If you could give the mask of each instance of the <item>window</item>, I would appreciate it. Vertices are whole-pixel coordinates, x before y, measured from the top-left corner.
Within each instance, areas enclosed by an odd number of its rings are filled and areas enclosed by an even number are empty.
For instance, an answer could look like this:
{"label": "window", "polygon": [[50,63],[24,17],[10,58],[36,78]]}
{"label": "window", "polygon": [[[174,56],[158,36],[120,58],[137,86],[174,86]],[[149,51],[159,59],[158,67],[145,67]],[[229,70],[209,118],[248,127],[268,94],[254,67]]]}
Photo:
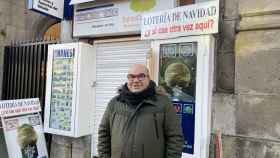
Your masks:
{"label": "window", "polygon": [[53,25],[49,28],[48,29],[45,33],[44,35],[44,39],[51,39],[49,38],[54,39],[59,39],[60,35],[60,23],[57,23]]}

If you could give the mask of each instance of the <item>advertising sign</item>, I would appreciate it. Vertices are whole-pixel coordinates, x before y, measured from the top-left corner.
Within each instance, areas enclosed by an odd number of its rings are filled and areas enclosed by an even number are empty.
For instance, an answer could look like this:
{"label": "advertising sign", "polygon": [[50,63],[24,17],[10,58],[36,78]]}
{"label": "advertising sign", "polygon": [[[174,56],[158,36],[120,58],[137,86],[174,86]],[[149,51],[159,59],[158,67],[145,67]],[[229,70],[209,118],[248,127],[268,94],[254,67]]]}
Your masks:
{"label": "advertising sign", "polygon": [[212,1],[200,3],[179,7],[173,9],[151,13],[144,14],[142,19],[141,32],[141,39],[162,39],[173,38],[181,36],[196,35],[218,33],[219,11],[219,0],[214,0],[216,1]]}
{"label": "advertising sign", "polygon": [[63,19],[64,0],[28,0],[28,9],[34,10],[42,13],[48,15],[58,18]]}
{"label": "advertising sign", "polygon": [[197,42],[185,42],[183,43],[179,43],[161,44],[159,51],[159,85],[165,89],[173,103],[173,105],[177,113],[177,115],[181,120],[184,137],[185,141],[183,151],[184,153],[193,154],[194,152],[194,147],[195,135],[194,137],[195,129],[195,102],[196,80]]}
{"label": "advertising sign", "polygon": [[3,118],[2,121],[4,129],[5,138],[7,146],[9,157],[10,158],[48,158],[48,154],[46,146],[40,114],[32,114],[34,115],[17,116],[19,117],[10,118],[6,118],[8,119]]}
{"label": "advertising sign", "polygon": [[127,34],[140,33],[141,23],[142,14],[144,13],[173,8],[175,7],[175,0],[119,0],[114,2],[106,3],[100,3],[96,2],[85,5],[79,5],[75,6],[74,18],[73,35],[76,36],[99,36],[122,35]]}
{"label": "advertising sign", "polygon": [[181,37],[163,40],[155,40],[151,41],[153,50],[156,60],[156,64],[154,73],[155,79],[161,87],[165,89],[169,96],[177,113],[177,115],[180,119],[184,136],[184,147],[182,151],[182,158],[209,158],[209,153],[211,130],[211,100],[213,89],[214,55],[215,38],[211,35],[202,35],[200,36],[195,36]]}
{"label": "advertising sign", "polygon": [[48,53],[47,74],[44,119],[44,131],[48,133],[73,137],[79,137],[91,134],[91,119],[89,119],[90,114],[92,114],[94,105],[95,90],[92,85],[95,80],[95,53],[92,45],[80,42],[73,43],[54,44],[48,46]]}
{"label": "advertising sign", "polygon": [[70,131],[71,129],[72,102],[73,88],[74,63],[75,52],[75,48],[58,48],[53,50],[52,74],[51,95],[51,101],[50,118],[49,122],[50,128],[58,129],[63,130]]}
{"label": "advertising sign", "polygon": [[7,117],[19,115],[24,115],[24,114],[40,112],[41,111],[40,102],[38,98],[34,98],[30,99],[24,99],[10,100],[6,100],[0,101],[0,117]]}

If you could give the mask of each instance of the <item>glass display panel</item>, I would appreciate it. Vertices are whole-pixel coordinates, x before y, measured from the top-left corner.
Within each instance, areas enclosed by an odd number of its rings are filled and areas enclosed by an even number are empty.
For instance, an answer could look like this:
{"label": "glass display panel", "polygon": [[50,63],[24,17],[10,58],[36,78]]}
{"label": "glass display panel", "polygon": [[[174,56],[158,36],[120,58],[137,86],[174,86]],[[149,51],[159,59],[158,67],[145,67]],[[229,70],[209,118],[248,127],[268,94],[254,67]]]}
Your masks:
{"label": "glass display panel", "polygon": [[168,94],[173,103],[173,105],[177,113],[177,116],[180,117],[185,140],[183,151],[185,153],[194,154],[194,148],[195,116],[195,102],[196,80],[197,58],[197,42],[188,43],[190,42],[185,42],[183,43],[160,44],[159,61],[159,85],[163,87]]}
{"label": "glass display panel", "polygon": [[59,49],[54,51],[53,55],[52,74],[51,96],[50,117],[49,124],[50,128],[67,131],[71,130],[72,103],[73,88],[74,58],[75,54],[74,49]]}

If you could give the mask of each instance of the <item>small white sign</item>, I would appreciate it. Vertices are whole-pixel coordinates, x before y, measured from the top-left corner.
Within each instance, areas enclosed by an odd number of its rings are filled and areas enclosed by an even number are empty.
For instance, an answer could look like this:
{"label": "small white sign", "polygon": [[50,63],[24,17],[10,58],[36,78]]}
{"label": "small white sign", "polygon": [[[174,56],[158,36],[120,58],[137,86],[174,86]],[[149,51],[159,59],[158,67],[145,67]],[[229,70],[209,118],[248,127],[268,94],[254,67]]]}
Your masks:
{"label": "small white sign", "polygon": [[58,18],[63,19],[64,7],[64,0],[28,0],[28,9],[34,10],[42,13],[45,14]]}
{"label": "small white sign", "polygon": [[30,99],[26,99],[8,100],[4,100],[0,101],[0,117],[8,117],[12,116],[21,115],[32,113],[40,112],[41,111],[40,102],[38,98],[34,98]]}
{"label": "small white sign", "polygon": [[45,138],[44,136],[42,123],[40,114],[32,114],[34,115],[17,116],[19,117],[7,118],[9,119],[3,118],[2,121],[4,130],[5,138],[9,156],[9,158],[48,158],[48,154],[46,146]]}
{"label": "small white sign", "polygon": [[194,35],[209,34],[218,33],[219,11],[219,0],[214,1],[204,2],[186,6],[184,6],[168,10],[157,12],[145,14],[143,15],[141,29],[141,39],[162,39],[173,38],[183,36]]}
{"label": "small white sign", "polygon": [[74,16],[73,35],[82,37],[85,36],[92,36],[96,37],[101,36],[124,35],[140,33],[141,27],[141,22],[142,14],[145,13],[167,9],[175,8],[175,0],[149,0],[145,1],[133,0],[123,0],[109,3],[90,3],[86,5],[76,5],[75,7]]}

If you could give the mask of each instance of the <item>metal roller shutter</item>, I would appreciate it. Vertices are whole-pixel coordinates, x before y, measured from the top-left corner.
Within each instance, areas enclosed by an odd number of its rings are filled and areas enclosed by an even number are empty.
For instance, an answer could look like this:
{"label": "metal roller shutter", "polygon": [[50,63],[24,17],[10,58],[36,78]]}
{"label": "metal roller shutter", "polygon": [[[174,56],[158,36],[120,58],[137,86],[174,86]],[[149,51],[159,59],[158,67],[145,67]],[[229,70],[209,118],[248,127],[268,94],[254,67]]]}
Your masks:
{"label": "metal roller shutter", "polygon": [[150,42],[144,41],[127,41],[124,42],[99,43],[95,44],[96,56],[96,98],[94,118],[94,125],[92,139],[92,155],[97,155],[97,147],[98,127],[106,107],[111,98],[117,94],[117,90],[125,81],[126,83],[126,78],[127,72],[130,66],[136,63],[146,64],[146,57],[150,49]]}

